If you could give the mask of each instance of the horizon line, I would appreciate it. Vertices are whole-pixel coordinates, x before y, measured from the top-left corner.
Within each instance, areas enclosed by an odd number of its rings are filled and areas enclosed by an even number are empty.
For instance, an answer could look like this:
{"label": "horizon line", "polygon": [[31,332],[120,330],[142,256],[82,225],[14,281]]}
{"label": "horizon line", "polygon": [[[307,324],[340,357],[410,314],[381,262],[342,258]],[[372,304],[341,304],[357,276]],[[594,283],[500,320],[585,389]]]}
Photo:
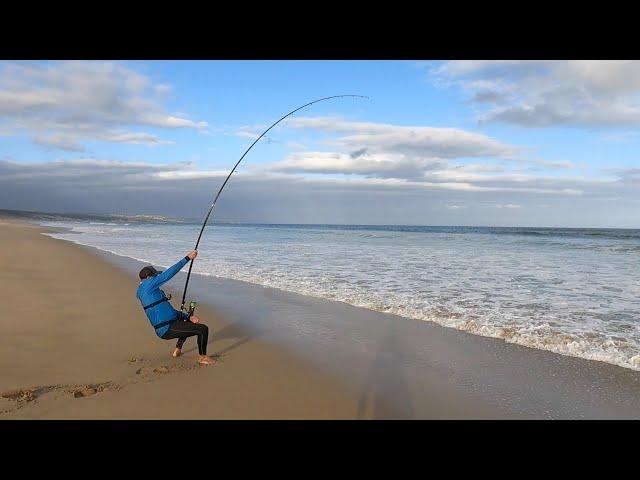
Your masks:
{"label": "horizon line", "polygon": [[[640,230],[640,227],[592,227],[526,226],[482,225],[438,225],[416,224],[398,224],[360,223],[299,223],[301,222],[287,223],[251,222],[224,220],[217,220],[212,224],[239,225],[266,225],[289,226],[301,225],[310,226],[333,226],[374,227],[378,226],[407,227],[455,228],[508,228],[547,229],[586,230]],[[0,208],[0,214],[7,212],[20,214],[53,215],[79,217],[158,217],[173,221],[184,221],[184,223],[201,223],[202,219],[191,217],[177,217],[158,214],[112,213],[53,212],[10,209],[4,209]]]}

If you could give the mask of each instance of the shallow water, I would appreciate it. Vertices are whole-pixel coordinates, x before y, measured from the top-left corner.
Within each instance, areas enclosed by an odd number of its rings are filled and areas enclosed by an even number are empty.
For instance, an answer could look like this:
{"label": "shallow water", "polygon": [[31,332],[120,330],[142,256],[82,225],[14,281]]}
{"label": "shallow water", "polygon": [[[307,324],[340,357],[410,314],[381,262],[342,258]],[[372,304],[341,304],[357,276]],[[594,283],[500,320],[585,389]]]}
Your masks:
{"label": "shallow water", "polygon": [[[256,225],[212,225],[205,233],[194,269],[197,273],[229,278],[347,303],[357,306],[439,324],[532,347],[585,358],[604,361],[640,371],[640,230],[447,227]],[[55,232],[53,236],[167,267],[192,247],[201,225],[170,223],[142,223],[124,220],[101,221],[65,219],[42,222],[46,226],[71,228],[71,232]]]}

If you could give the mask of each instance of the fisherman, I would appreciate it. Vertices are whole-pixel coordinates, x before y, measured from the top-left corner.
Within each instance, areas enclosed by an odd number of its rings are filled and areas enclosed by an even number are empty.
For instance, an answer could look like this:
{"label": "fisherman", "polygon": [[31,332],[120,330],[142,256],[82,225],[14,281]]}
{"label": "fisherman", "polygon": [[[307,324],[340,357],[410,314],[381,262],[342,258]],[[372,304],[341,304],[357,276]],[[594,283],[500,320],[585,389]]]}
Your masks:
{"label": "fisherman", "polygon": [[217,362],[206,354],[208,337],[208,327],[201,323],[197,316],[175,310],[169,302],[169,298],[160,288],[182,269],[188,262],[196,258],[198,251],[193,250],[181,260],[163,272],[157,270],[152,266],[146,266],[139,272],[140,282],[136,295],[140,301],[151,324],[155,329],[157,336],[165,340],[178,338],[175,350],[172,354],[174,358],[179,357],[186,338],[197,335],[197,341],[199,353],[198,363],[211,366]]}

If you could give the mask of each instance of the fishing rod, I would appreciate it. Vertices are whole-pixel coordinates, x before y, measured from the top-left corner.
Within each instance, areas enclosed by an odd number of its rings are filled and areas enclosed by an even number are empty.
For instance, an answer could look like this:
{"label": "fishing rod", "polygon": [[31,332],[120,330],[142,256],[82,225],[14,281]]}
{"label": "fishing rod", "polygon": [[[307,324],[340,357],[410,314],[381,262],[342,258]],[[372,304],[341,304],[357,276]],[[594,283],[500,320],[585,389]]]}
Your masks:
{"label": "fishing rod", "polygon": [[[315,100],[299,107],[283,116],[275,122],[260,135],[245,151],[228,175],[217,193],[207,213],[197,239],[194,250],[197,250],[205,228],[212,213],[219,197],[231,176],[233,174],[240,163],[257,142],[268,132],[280,122],[300,110],[311,105],[319,102],[337,98],[351,97],[358,98],[367,98],[369,97],[358,95],[336,95]],[[185,300],[193,265],[195,259],[191,259],[181,302],[181,314],[184,310]],[[189,309],[191,315],[196,307],[193,301]]]}

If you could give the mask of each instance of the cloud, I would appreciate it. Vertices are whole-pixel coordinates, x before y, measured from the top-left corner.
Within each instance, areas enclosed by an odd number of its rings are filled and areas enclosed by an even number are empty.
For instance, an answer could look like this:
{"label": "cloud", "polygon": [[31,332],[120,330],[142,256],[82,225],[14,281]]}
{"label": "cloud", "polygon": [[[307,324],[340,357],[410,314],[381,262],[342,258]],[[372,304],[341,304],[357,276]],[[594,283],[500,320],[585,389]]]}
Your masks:
{"label": "cloud", "polygon": [[628,169],[623,169],[619,171],[620,178],[621,182],[624,182],[625,184],[634,185],[637,187],[640,187],[640,168],[630,168]]}
{"label": "cloud", "polygon": [[[99,140],[118,143],[139,144],[150,146],[171,145],[173,142],[160,139],[158,136],[145,133],[114,133],[104,132],[87,135],[85,139],[95,140]],[[56,134],[45,136],[38,136],[33,138],[34,143],[47,148],[65,150],[63,151],[81,152],[86,150],[85,146],[77,142],[73,135]]]}
{"label": "cloud", "polygon": [[207,122],[195,122],[189,119],[172,116],[150,114],[143,116],[144,123],[140,123],[155,126],[166,128],[182,128],[186,127],[190,128],[203,129],[208,126]]}
{"label": "cloud", "polygon": [[334,117],[299,117],[288,120],[287,125],[295,128],[347,134],[336,139],[326,141],[327,145],[353,152],[364,150],[371,153],[387,152],[423,158],[489,157],[512,157],[520,151],[517,147],[505,144],[484,135],[453,128],[441,128],[421,126],[401,126],[388,124],[348,121]]}
{"label": "cloud", "polygon": [[532,160],[531,163],[535,164],[549,168],[556,169],[570,169],[575,168],[576,165],[570,161],[556,161],[536,160]]}
{"label": "cloud", "polygon": [[537,159],[525,159],[518,156],[519,148],[511,145],[504,144],[490,137],[458,129],[417,126],[411,127],[386,124],[347,121],[336,117],[304,117],[290,120],[290,127],[340,134],[335,138],[321,140],[320,144],[341,151],[317,151],[295,152],[278,162],[261,166],[256,171],[311,175],[337,175],[369,179],[370,183],[374,181],[416,186],[426,188],[468,191],[497,191],[551,193],[565,195],[580,195],[583,189],[574,187],[587,185],[589,180],[572,179],[566,176],[532,175],[531,170],[564,170],[574,167],[571,162],[553,162]]}
{"label": "cloud", "polygon": [[[451,224],[453,211],[457,225],[509,225],[610,226],[638,227],[633,221],[640,206],[638,191],[640,169],[618,171],[614,180],[596,182],[581,178],[507,177],[496,179],[462,168],[460,172],[439,173],[434,177],[417,181],[390,178],[342,177],[307,177],[290,173],[241,171],[234,174],[217,208],[216,219],[235,221],[289,223],[350,223]],[[2,208],[85,213],[142,213],[200,217],[229,171],[198,170],[193,163],[156,164],[147,162],[123,162],[90,158],[35,163],[0,161],[0,204]]]}
{"label": "cloud", "polygon": [[160,139],[158,136],[152,134],[142,133],[107,133],[96,135],[95,138],[106,141],[112,142],[136,144],[142,144],[150,146],[167,145],[173,144],[175,142]]}
{"label": "cloud", "polygon": [[57,134],[58,135],[43,136],[33,137],[33,142],[46,148],[57,149],[68,151],[77,152],[84,151],[85,147],[77,142],[74,137],[70,136]]}
{"label": "cloud", "polygon": [[346,174],[356,174],[368,177],[414,179],[421,177],[426,170],[445,166],[444,162],[438,159],[411,158],[401,155],[387,153],[383,154],[369,154],[363,149],[351,154],[328,152],[316,152],[312,151],[293,154],[280,162],[271,165],[267,168],[272,171],[295,173]]}
{"label": "cloud", "polygon": [[[77,141],[84,139],[95,139],[112,142],[139,143],[149,145],[163,145],[168,143],[151,134],[126,132],[125,128],[136,127],[156,127],[168,129],[182,128],[205,129],[208,123],[165,112],[163,97],[171,88],[165,84],[154,85],[149,78],[119,64],[107,62],[66,61],[42,65],[30,63],[13,63],[3,64],[0,70],[0,117],[12,127],[37,132],[34,139],[38,144],[70,151],[81,151]],[[38,132],[52,132],[48,136]]]}
{"label": "cloud", "polygon": [[245,138],[249,139],[254,140],[261,134],[258,132],[242,130],[237,130],[239,131],[234,132],[234,135],[241,138]]}
{"label": "cloud", "polygon": [[587,127],[602,126],[640,126],[640,61],[631,60],[521,61],[502,61],[450,61],[431,69],[429,76],[439,84],[460,86],[479,107],[479,120],[483,122],[496,121],[530,127],[543,127],[559,125]]}
{"label": "cloud", "polygon": [[325,146],[341,152],[311,151],[296,153],[266,168],[274,172],[362,175],[366,177],[390,178],[418,181],[429,171],[448,168],[449,160],[464,157],[487,157],[510,158],[517,152],[517,148],[483,135],[452,128],[438,128],[422,126],[402,126],[378,123],[349,121],[336,117],[299,117],[288,120],[287,125],[297,129],[303,129],[340,134],[336,138],[320,141]]}
{"label": "cloud", "polygon": [[[254,141],[267,129],[269,125],[263,124],[257,124],[255,125],[245,125],[238,127],[226,127],[222,129],[225,135],[230,135]],[[271,143],[281,143],[273,139],[269,134],[261,139],[262,142]],[[271,134],[279,130],[282,126],[276,126],[274,130],[271,130]]]}
{"label": "cloud", "polygon": [[[498,188],[475,181],[421,182],[387,178],[311,178],[290,174],[240,171],[233,176],[218,204],[215,220],[285,223],[341,223],[469,225],[606,226],[638,227],[633,222],[640,207],[638,184],[631,181],[639,172],[629,169],[608,182],[594,183],[578,179],[564,179],[551,187],[542,179],[533,178],[524,183],[507,180]],[[187,162],[165,165],[142,162],[123,162],[87,158],[43,163],[27,163],[0,161],[0,204],[3,208],[82,213],[132,213],[155,214],[200,218],[210,204],[212,196],[225,178],[227,171],[204,171]],[[562,189],[582,190],[581,196],[562,194]]]}
{"label": "cloud", "polygon": [[82,159],[27,163],[22,162],[0,161],[0,177],[5,184],[20,181],[49,182],[52,188],[59,188],[69,186],[76,188],[93,188],[97,186],[114,187],[120,185],[131,185],[144,183],[142,177],[148,177],[159,172],[182,170],[191,168],[191,164],[187,162],[170,164],[156,164],[144,162],[126,162],[96,159],[92,158],[82,158]]}
{"label": "cloud", "polygon": [[384,154],[374,155],[364,154],[356,156],[331,152],[307,152],[293,154],[281,161],[266,166],[255,171],[277,172],[292,174],[311,174],[363,176],[371,184],[390,184],[454,190],[497,191],[552,193],[566,195],[580,195],[583,188],[575,188],[576,184],[582,187],[599,181],[592,180],[538,176],[510,171],[505,172],[499,167],[480,164],[452,165],[448,160],[411,158],[397,155]]}

